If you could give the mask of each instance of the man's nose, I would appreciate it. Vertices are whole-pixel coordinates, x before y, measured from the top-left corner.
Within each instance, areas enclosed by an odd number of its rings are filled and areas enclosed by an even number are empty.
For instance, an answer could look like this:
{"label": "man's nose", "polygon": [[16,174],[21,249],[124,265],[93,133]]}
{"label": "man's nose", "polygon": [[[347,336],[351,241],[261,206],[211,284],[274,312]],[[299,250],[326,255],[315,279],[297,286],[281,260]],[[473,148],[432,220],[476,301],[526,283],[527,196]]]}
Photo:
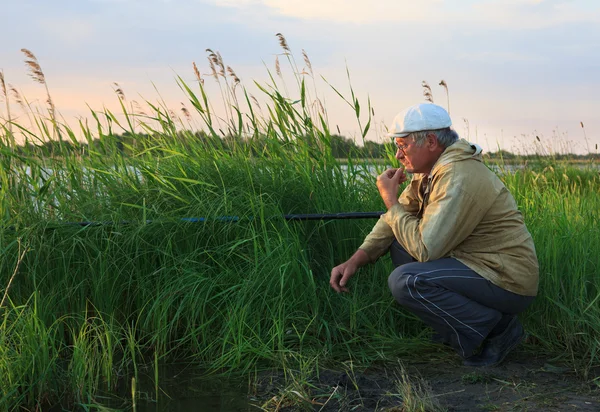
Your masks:
{"label": "man's nose", "polygon": [[396,153],[396,159],[400,160],[404,158],[404,152],[402,150],[398,149]]}

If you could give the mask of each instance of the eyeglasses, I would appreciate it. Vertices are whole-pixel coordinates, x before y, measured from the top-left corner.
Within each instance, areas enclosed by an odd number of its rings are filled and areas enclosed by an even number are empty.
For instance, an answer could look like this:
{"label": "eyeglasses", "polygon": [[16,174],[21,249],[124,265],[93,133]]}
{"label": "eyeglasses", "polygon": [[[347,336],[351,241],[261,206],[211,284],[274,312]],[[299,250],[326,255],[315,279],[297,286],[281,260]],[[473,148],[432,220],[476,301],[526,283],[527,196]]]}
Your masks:
{"label": "eyeglasses", "polygon": [[397,149],[403,152],[408,148],[409,144],[407,143],[403,144],[399,144],[395,142]]}

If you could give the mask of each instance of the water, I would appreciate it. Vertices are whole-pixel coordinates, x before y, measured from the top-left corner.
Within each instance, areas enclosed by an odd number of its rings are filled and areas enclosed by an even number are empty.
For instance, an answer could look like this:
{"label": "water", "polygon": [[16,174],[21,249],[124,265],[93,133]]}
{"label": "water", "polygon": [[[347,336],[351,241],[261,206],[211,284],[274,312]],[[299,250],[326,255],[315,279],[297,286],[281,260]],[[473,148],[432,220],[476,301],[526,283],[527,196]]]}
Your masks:
{"label": "water", "polygon": [[[248,392],[248,380],[243,378],[226,378],[207,375],[205,371],[200,368],[187,365],[179,365],[175,364],[159,367],[158,383],[159,383],[158,399],[155,391],[153,370],[150,375],[139,373],[136,388],[137,395],[136,412],[187,412],[194,411],[207,412],[238,412],[257,411],[257,406],[252,405]],[[130,379],[118,391],[131,397]]]}

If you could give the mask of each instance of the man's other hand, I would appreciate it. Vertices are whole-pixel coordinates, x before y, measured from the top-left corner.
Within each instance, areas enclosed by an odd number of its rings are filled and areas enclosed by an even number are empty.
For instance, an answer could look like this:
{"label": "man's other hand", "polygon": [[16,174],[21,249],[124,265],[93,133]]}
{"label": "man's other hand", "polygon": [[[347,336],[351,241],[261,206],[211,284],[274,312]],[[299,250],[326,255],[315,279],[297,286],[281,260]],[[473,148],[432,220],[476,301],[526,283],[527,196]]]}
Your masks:
{"label": "man's other hand", "polygon": [[390,209],[394,204],[398,203],[398,195],[399,185],[406,181],[407,179],[403,168],[392,168],[385,171],[377,177],[377,187],[384,202],[387,208]]}

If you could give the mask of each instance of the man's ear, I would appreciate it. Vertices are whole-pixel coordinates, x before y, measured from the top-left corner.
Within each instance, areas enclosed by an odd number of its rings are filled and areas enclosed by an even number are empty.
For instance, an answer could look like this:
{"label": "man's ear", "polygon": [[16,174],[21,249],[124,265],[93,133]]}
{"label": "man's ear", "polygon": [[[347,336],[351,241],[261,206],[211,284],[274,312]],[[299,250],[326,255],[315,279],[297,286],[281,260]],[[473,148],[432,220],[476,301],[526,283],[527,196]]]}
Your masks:
{"label": "man's ear", "polygon": [[429,150],[433,151],[439,148],[441,146],[440,145],[435,134],[431,132],[428,132],[426,136],[426,143]]}

